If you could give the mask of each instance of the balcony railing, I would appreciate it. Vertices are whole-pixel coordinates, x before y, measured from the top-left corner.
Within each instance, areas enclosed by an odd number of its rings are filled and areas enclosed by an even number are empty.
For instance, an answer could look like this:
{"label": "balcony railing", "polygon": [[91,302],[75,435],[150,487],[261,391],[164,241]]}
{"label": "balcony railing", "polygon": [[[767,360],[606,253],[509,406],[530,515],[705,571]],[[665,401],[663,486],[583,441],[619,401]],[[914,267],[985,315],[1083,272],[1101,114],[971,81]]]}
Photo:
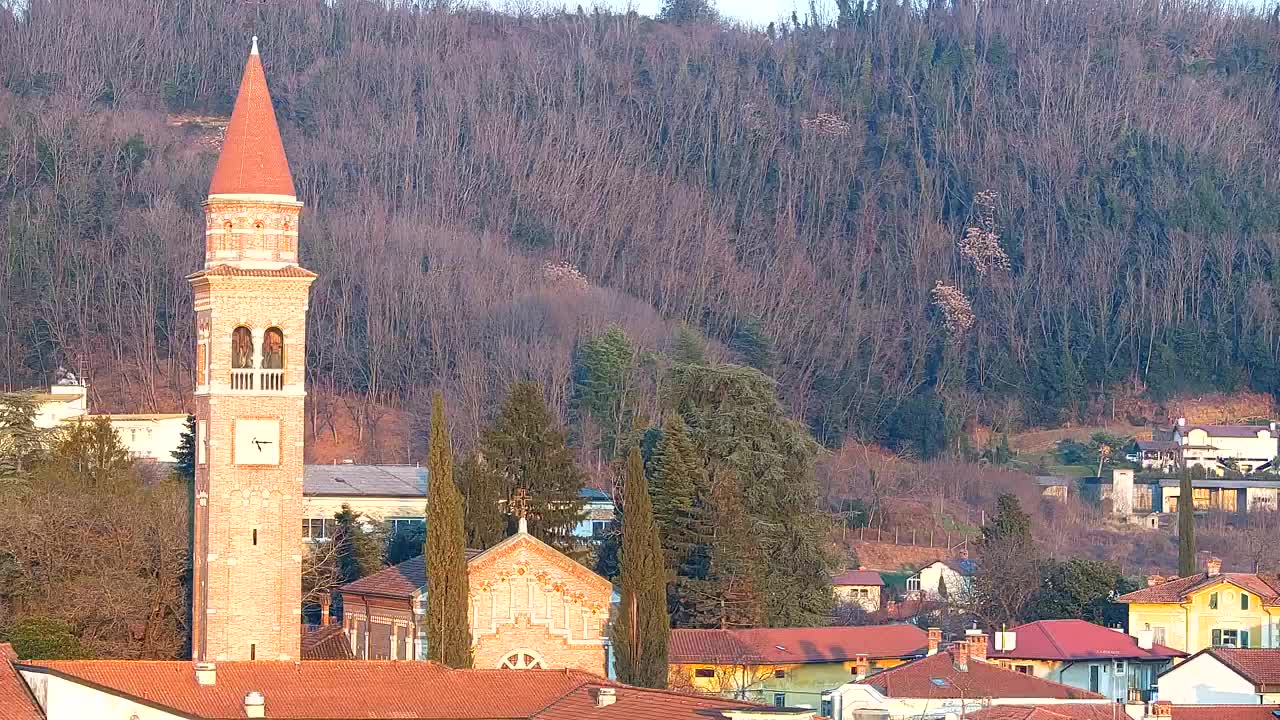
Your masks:
{"label": "balcony railing", "polygon": [[282,391],[284,387],[284,369],[270,369],[262,370],[247,368],[246,369],[231,369],[231,390],[238,390]]}

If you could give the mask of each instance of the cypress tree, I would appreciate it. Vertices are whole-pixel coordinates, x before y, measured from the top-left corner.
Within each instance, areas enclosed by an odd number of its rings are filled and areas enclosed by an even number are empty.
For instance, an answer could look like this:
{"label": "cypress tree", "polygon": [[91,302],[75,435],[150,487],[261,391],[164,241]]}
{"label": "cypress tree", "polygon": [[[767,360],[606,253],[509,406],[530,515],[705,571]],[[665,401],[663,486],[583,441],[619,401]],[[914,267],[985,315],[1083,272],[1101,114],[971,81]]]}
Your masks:
{"label": "cypress tree", "polygon": [[633,446],[628,457],[627,476],[623,490],[623,505],[624,511],[620,582],[621,598],[617,617],[612,628],[618,678],[623,682],[644,687],[663,688],[667,686],[669,620],[667,610],[667,591],[662,549],[639,449]]}
{"label": "cypress tree", "polygon": [[546,405],[539,386],[530,382],[519,382],[514,385],[498,416],[483,434],[481,444],[482,460],[504,483],[504,497],[509,497],[520,487],[530,493],[529,532],[566,553],[577,550],[572,531],[585,518],[581,494],[584,484],[584,477],[567,445],[565,433]]}
{"label": "cypress tree", "polygon": [[461,496],[454,482],[451,445],[445,419],[442,395],[437,391],[434,396],[428,459],[428,483],[427,534],[424,548],[427,582],[426,630],[428,659],[455,668],[468,668],[471,663],[469,623],[467,614],[468,588],[463,519],[464,510]]}
{"label": "cypress tree", "polygon": [[1178,501],[1179,576],[1186,577],[1197,572],[1194,509],[1194,500],[1191,476],[1187,468],[1183,466],[1180,478],[1180,489]]}

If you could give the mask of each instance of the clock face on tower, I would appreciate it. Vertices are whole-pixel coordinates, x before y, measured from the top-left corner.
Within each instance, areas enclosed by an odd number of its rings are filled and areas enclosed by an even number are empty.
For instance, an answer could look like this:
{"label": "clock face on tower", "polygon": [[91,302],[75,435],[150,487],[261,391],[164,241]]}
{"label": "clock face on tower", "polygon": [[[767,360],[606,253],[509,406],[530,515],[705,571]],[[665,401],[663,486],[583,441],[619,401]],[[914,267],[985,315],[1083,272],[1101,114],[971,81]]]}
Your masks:
{"label": "clock face on tower", "polygon": [[276,419],[255,419],[241,418],[235,420],[234,464],[239,465],[278,465],[280,460],[280,421]]}

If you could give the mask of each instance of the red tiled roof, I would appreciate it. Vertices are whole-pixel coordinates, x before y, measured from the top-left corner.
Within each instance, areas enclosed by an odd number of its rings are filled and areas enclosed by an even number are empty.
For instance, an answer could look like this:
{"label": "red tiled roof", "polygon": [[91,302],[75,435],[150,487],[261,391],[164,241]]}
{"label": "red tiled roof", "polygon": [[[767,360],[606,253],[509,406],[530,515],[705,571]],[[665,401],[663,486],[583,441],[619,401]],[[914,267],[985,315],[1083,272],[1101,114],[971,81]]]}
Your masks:
{"label": "red tiled roof", "polygon": [[15,670],[12,664],[16,657],[9,643],[0,643],[0,720],[42,720],[43,715],[25,683]]}
{"label": "red tiled roof", "polygon": [[340,624],[327,624],[304,633],[301,639],[301,657],[305,660],[348,660],[355,659],[348,637]]}
{"label": "red tiled roof", "polygon": [[874,626],[724,630],[712,629],[674,629],[670,637],[669,662],[680,664],[709,663],[755,663],[766,664],[840,662],[854,660],[860,653],[872,658],[903,658],[924,654],[927,643],[927,633],[914,625],[894,624]]}
{"label": "red tiled roof", "polygon": [[1043,705],[997,705],[965,714],[966,720],[1129,720],[1123,706],[1118,703],[1109,702],[1105,703],[1067,703]]}
{"label": "red tiled roof", "polygon": [[[426,576],[425,559],[422,554],[408,560],[342,586],[338,591],[358,595],[370,595],[393,598],[411,599],[416,591],[426,586]],[[480,550],[468,549],[465,556],[468,561],[480,554]]]}
{"label": "red tiled roof", "polygon": [[1175,705],[1170,708],[1172,720],[1276,720],[1275,712],[1280,712],[1280,706],[1274,705]]}
{"label": "red tiled roof", "polygon": [[[900,698],[1035,698],[1072,700],[1103,699],[1101,695],[1003,668],[983,661],[969,660],[966,671],[962,672],[955,668],[954,659],[950,651],[944,651],[931,656],[883,671],[868,678],[866,683],[876,688],[887,697]],[[934,680],[946,681],[940,684]]]}
{"label": "red tiled roof", "polygon": [[1213,656],[1255,685],[1280,686],[1280,649],[1270,648],[1211,648],[1203,651]]}
{"label": "red tiled roof", "polygon": [[220,156],[213,175],[209,191],[210,195],[225,194],[264,194],[294,196],[295,191],[273,108],[261,60],[257,52],[256,39],[254,48],[247,60]]}
{"label": "red tiled roof", "polygon": [[1078,619],[1036,621],[1012,628],[1016,635],[1016,642],[1014,651],[993,651],[989,653],[992,658],[1073,661],[1100,659],[1124,659],[1137,660],[1185,657],[1186,653],[1155,643],[1150,650],[1140,648],[1133,636]]}
{"label": "red tiled roof", "polygon": [[275,269],[255,268],[241,268],[228,265],[217,265],[188,275],[188,279],[194,279],[202,277],[268,277],[272,278],[289,277],[303,278],[308,277],[317,277],[316,273],[297,266],[291,265]]}
{"label": "red tiled roof", "polygon": [[[255,690],[265,697],[266,717],[288,720],[347,720],[351,718],[400,718],[408,720],[478,720],[492,718],[563,720],[573,718],[612,720],[706,720],[710,710],[757,707],[749,703],[631,687],[574,670],[453,670],[428,662],[379,661],[217,662],[215,684],[201,687],[195,680],[194,663],[182,661],[51,661],[26,664],[27,669],[44,671],[175,712],[208,720],[243,718],[244,695]],[[611,706],[595,707],[595,690],[602,687],[614,688],[617,700]]]}
{"label": "red tiled roof", "polygon": [[1182,603],[1191,593],[1219,582],[1228,582],[1259,596],[1266,605],[1280,605],[1280,580],[1275,576],[1267,576],[1250,573],[1221,573],[1211,576],[1204,572],[1173,579],[1120,596],[1116,601],[1122,603]]}
{"label": "red tiled roof", "polygon": [[834,586],[883,586],[884,584],[882,577],[878,572],[869,570],[849,570],[833,577],[831,583]]}

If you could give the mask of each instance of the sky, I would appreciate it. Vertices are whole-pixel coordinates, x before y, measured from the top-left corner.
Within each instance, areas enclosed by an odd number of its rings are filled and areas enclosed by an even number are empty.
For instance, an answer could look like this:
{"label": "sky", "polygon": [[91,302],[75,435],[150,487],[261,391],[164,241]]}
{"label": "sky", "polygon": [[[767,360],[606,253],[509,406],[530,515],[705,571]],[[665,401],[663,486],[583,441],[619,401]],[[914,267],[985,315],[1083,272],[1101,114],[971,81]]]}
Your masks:
{"label": "sky", "polygon": [[[802,18],[808,14],[809,0],[713,0],[720,14],[729,18],[762,26],[783,17],[789,16],[793,9],[797,10]],[[631,0],[630,4],[639,12],[646,15],[656,15],[663,4],[662,0]],[[820,12],[828,12],[834,4],[831,0],[817,0],[816,4]],[[612,0],[618,7],[625,7],[629,4],[624,0]]]}

